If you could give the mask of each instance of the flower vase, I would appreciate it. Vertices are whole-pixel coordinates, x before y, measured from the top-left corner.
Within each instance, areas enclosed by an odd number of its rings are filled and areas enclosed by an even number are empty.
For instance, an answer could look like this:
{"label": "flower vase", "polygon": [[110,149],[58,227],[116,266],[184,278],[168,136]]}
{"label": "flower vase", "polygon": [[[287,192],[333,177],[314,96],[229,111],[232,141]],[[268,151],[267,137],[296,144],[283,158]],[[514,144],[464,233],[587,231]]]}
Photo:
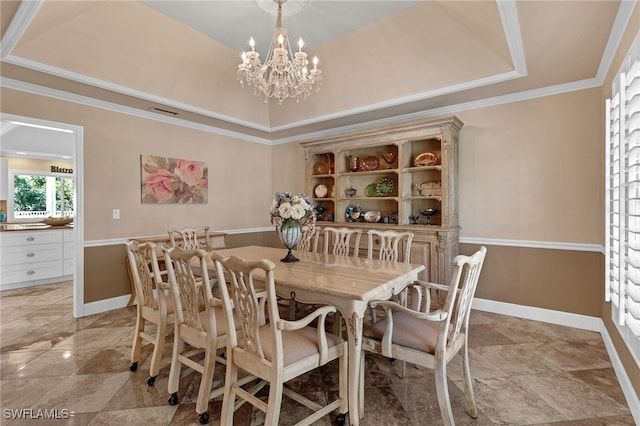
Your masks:
{"label": "flower vase", "polygon": [[300,260],[293,255],[292,250],[296,245],[299,241],[302,235],[300,222],[297,220],[286,220],[282,225],[279,230],[279,236],[285,247],[289,250],[285,258],[281,259],[282,262],[296,262]]}

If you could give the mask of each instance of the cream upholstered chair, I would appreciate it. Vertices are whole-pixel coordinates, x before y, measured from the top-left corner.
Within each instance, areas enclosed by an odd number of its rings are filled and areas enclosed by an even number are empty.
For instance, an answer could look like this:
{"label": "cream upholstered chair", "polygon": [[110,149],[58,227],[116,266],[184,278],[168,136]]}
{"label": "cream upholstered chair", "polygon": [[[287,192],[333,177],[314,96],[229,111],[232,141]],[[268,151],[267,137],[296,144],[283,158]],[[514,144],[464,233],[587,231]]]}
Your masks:
{"label": "cream upholstered chair", "polygon": [[302,227],[302,236],[300,240],[296,246],[296,250],[300,251],[313,252],[317,252],[318,246],[319,235],[321,231],[321,227],[316,227],[310,228],[307,224]]}
{"label": "cream upholstered chair", "polygon": [[[448,390],[446,367],[453,357],[460,352],[463,375],[463,385],[469,416],[477,418],[477,409],[473,393],[471,373],[469,368],[468,349],[468,324],[471,305],[487,249],[482,247],[471,256],[456,256],[450,285],[446,285],[417,281],[414,285],[419,290],[416,294],[420,295],[425,288],[426,300],[423,311],[413,310],[391,301],[372,302],[372,306],[380,306],[385,309],[386,317],[372,325],[364,327],[362,346],[363,352],[361,378],[364,372],[364,355],[365,351],[381,354],[387,357],[409,362],[435,370],[436,389],[439,407],[445,425],[455,425],[451,409]],[[446,292],[444,304],[440,309],[431,312],[430,289]],[[361,379],[360,386],[360,410],[363,411],[363,397],[364,385]]]}
{"label": "cream upholstered chair", "polygon": [[[351,252],[353,257],[358,257],[359,251],[359,246],[362,233],[362,229],[352,229],[344,227],[337,228],[333,227],[324,227],[324,253],[345,256],[349,256]],[[355,239],[352,252],[350,243],[353,236]]]}
{"label": "cream upholstered chair", "polygon": [[[246,261],[235,256],[226,259],[213,251],[210,255],[215,261],[220,284],[227,278],[227,285],[220,286],[228,326],[227,369],[221,421],[221,425],[233,425],[233,408],[236,396],[250,403],[266,413],[265,425],[274,426],[278,424],[283,394],[313,410],[312,414],[297,425],[308,425],[327,415],[335,409],[339,409],[338,423],[343,424],[347,410],[347,344],[340,337],[324,332],[326,314],[336,311],[335,307],[323,306],[299,321],[288,321],[280,319],[274,280],[275,265],[270,260]],[[338,399],[323,407],[286,387],[285,382],[323,365],[335,359],[339,359],[339,394]],[[269,382],[270,388],[267,404],[242,388],[238,379],[241,370]],[[266,291],[268,322],[261,313],[265,309],[259,298]],[[260,280],[261,285],[266,283],[266,290],[257,291],[253,280]],[[236,328],[241,329],[245,337],[237,335]],[[317,329],[309,325],[317,319]],[[237,317],[240,327],[235,327]]]}
{"label": "cream upholstered chair", "polygon": [[208,226],[204,226],[200,227],[187,227],[179,229],[175,228],[172,228],[168,230],[170,241],[172,247],[178,246],[184,249],[192,249],[199,248],[207,250],[211,250],[212,248],[211,243],[210,230]]}
{"label": "cream upholstered chair", "polygon": [[[174,406],[178,401],[177,393],[183,364],[202,374],[196,405],[196,410],[201,424],[206,424],[210,418],[207,412],[209,399],[221,395],[223,388],[211,391],[216,361],[225,362],[217,353],[226,347],[226,326],[221,300],[213,297],[206,263],[207,252],[202,249],[183,250],[179,247],[164,249],[170,284],[175,306],[174,344],[169,377],[168,390],[170,395],[169,403]],[[201,363],[191,358],[204,350],[205,356]],[[198,276],[194,275],[193,268],[196,264],[199,269]],[[205,301],[200,301],[203,294]]]}
{"label": "cream upholstered chair", "polygon": [[[167,330],[167,326],[173,322],[174,304],[170,295],[164,294],[169,288],[168,284],[162,281],[161,275],[156,252],[156,246],[153,242],[141,243],[131,240],[125,241],[130,272],[134,283],[137,300],[137,317],[131,356],[130,371],[137,371],[143,341],[153,343],[154,349],[151,358],[150,375],[147,381],[148,385],[153,385],[160,369]],[[156,332],[154,336],[145,331],[147,321],[156,325]]]}

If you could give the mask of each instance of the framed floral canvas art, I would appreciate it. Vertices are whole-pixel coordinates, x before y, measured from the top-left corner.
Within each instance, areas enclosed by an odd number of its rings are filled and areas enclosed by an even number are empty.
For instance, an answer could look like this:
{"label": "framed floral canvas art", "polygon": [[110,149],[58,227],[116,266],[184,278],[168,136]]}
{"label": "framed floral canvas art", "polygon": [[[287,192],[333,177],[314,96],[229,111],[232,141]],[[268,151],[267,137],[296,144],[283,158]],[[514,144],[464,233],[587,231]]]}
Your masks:
{"label": "framed floral canvas art", "polygon": [[180,203],[203,204],[208,202],[208,169],[207,164],[203,162],[148,155],[141,155],[141,176],[142,204],[159,204]]}

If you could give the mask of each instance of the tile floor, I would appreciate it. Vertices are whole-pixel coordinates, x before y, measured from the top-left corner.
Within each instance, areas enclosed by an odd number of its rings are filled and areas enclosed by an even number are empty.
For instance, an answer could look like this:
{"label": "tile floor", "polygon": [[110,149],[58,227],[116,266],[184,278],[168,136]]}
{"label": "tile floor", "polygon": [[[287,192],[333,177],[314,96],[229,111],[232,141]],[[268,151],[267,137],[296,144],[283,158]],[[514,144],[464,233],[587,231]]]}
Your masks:
{"label": "tile floor", "polygon": [[[78,319],[72,317],[71,282],[0,292],[0,385],[2,414],[0,425],[182,425],[199,424],[195,409],[199,375],[191,373],[181,379],[180,404],[171,407],[167,402],[168,367],[163,368],[154,386],[147,386],[149,347],[143,350],[143,360],[138,371],[133,373],[128,370],[136,307],[122,309]],[[476,311],[471,315],[470,358],[479,413],[478,419],[472,419],[465,413],[458,363],[452,362],[449,369],[450,390],[454,416],[458,425],[635,425],[602,341],[598,333]],[[366,359],[366,389],[364,425],[442,425],[435,392],[434,376],[430,370],[408,366],[406,379],[396,377],[393,361],[370,355]],[[296,380],[292,387],[320,400],[334,396],[337,391],[336,365],[330,365]],[[235,424],[261,425],[264,417],[246,403],[235,415]],[[285,397],[280,424],[295,424],[303,409]],[[211,400],[209,408],[211,426],[219,424],[221,400]],[[44,412],[39,410],[48,410],[48,414],[57,414],[58,419],[43,420]],[[317,423],[329,426],[335,419],[335,415]],[[216,375],[218,381],[223,380],[223,368]],[[19,411],[30,418],[17,419]],[[29,415],[19,409],[33,409]],[[74,415],[64,419],[70,411]]]}

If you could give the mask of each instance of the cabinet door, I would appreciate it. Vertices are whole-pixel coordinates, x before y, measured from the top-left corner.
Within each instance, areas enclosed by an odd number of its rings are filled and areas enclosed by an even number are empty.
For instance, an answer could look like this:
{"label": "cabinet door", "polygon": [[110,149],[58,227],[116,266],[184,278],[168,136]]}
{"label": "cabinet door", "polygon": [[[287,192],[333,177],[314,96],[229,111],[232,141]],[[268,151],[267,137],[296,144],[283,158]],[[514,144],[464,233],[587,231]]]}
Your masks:
{"label": "cabinet door", "polygon": [[413,240],[411,248],[411,263],[425,264],[425,270],[420,273],[418,279],[431,282],[439,282],[440,272],[438,245],[438,238],[436,234],[427,235],[423,234],[416,234]]}

